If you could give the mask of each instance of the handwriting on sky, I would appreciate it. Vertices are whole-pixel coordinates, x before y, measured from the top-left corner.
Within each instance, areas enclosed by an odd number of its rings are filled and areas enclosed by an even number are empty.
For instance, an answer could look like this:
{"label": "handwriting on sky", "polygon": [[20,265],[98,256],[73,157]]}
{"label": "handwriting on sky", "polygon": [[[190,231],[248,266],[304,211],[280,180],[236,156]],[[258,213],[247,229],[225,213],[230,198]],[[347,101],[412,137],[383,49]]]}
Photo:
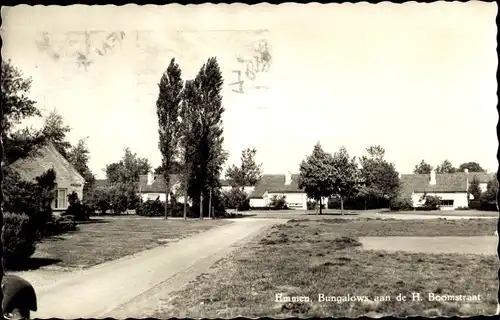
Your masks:
{"label": "handwriting on sky", "polygon": [[66,62],[74,63],[80,68],[86,69],[98,58],[109,54],[113,52],[117,46],[121,45],[126,35],[124,31],[114,31],[110,32],[102,31],[73,31],[64,33],[56,33],[42,32],[36,40],[35,43],[38,49],[46,54],[51,58],[56,61],[62,60]]}
{"label": "handwriting on sky", "polygon": [[263,39],[254,42],[254,43],[250,54],[245,56],[238,56],[236,59],[240,68],[232,71],[235,76],[235,81],[228,84],[234,88],[232,90],[237,93],[243,93],[248,89],[268,89],[267,84],[259,85],[259,79],[262,73],[266,73],[269,72],[272,60],[267,40]]}

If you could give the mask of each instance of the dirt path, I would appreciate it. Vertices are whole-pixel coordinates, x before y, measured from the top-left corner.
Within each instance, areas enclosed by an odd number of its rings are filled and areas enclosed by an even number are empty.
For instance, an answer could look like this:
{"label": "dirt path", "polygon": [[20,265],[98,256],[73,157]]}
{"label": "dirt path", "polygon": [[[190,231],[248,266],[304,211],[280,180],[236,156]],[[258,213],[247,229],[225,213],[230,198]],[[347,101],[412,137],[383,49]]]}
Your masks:
{"label": "dirt path", "polygon": [[492,236],[454,237],[456,236],[442,237],[404,237],[397,236],[393,237],[360,237],[359,240],[363,245],[363,249],[370,250],[403,251],[421,253],[459,253],[474,254],[497,255],[497,251],[498,237]]}
{"label": "dirt path", "polygon": [[[150,296],[160,288],[167,290],[176,290],[201,273],[209,270],[213,263],[246,241],[273,225],[286,222],[286,220],[272,219],[250,219],[237,219],[234,223],[215,228],[179,241],[170,245],[158,247],[127,257],[99,265],[83,271],[63,273],[57,273],[57,281],[44,280],[35,285],[38,297],[39,311],[33,314],[33,318],[100,318],[109,317],[122,318],[134,316],[129,313],[125,315],[119,315],[129,306],[133,305],[137,306],[141,305],[141,297]],[[30,274],[21,275],[30,281]]]}

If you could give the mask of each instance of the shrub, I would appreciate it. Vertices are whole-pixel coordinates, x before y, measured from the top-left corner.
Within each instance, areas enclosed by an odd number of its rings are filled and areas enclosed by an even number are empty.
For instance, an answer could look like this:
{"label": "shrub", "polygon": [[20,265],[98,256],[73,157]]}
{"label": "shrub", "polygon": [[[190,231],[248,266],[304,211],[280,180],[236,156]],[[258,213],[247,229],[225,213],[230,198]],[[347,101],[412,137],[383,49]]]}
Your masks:
{"label": "shrub", "polygon": [[223,203],[225,208],[232,209],[236,209],[239,211],[246,211],[250,209],[249,199],[247,194],[239,188],[232,188],[230,191],[222,193]]}
{"label": "shrub", "polygon": [[423,199],[425,199],[425,202],[423,206],[421,207],[425,210],[439,210],[441,202],[439,197],[435,196],[425,195],[424,193]]}
{"label": "shrub", "polygon": [[77,229],[77,225],[72,216],[61,216],[59,217],[53,217],[53,219],[51,219],[47,225],[46,233],[45,233],[44,237],[47,237],[59,235],[70,231],[76,231]]}
{"label": "shrub", "polygon": [[411,199],[407,197],[398,197],[393,199],[392,199],[390,203],[390,210],[393,211],[405,211],[412,210],[413,208],[413,204]]}
{"label": "shrub", "polygon": [[25,214],[12,213],[4,212],[4,219],[3,242],[4,258],[5,264],[8,266],[19,265],[27,259],[32,256],[36,248],[37,236],[30,218]]}
{"label": "shrub", "polygon": [[140,203],[140,199],[136,192],[134,185],[118,184],[109,185],[96,187],[91,197],[90,202],[91,206],[104,215],[109,210],[116,214],[124,213],[128,209],[136,209]]}
{"label": "shrub", "polygon": [[275,210],[281,210],[288,209],[287,203],[286,200],[286,196],[282,195],[283,196],[279,196],[275,195],[271,197],[269,207],[270,207]]}
{"label": "shrub", "polygon": [[454,210],[462,211],[469,210],[471,209],[467,206],[463,206],[462,207],[458,207]]}
{"label": "shrub", "polygon": [[67,209],[62,215],[68,216],[72,216],[74,220],[79,221],[87,221],[94,212],[92,207],[87,204],[81,203],[76,192],[72,192],[68,197],[69,205]]}
{"label": "shrub", "polygon": [[165,212],[165,204],[162,202],[158,200],[149,200],[142,203],[137,207],[136,212],[137,215],[142,216],[151,217],[164,216]]}

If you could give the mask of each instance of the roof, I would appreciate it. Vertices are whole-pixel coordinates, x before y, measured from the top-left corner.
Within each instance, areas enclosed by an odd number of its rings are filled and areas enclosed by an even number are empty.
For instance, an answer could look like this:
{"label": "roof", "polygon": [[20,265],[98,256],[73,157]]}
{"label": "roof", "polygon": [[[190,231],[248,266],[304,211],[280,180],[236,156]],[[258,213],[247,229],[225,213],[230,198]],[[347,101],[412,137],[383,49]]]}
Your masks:
{"label": "roof", "polygon": [[[147,185],[147,181],[148,175],[140,175],[139,180],[139,189],[141,193],[165,193],[166,185],[163,174],[154,174],[154,179],[152,185]],[[175,187],[180,183],[181,176],[177,174],[170,174],[170,187],[171,189]]]}
{"label": "roof", "polygon": [[479,181],[479,183],[487,183],[492,180],[496,178],[496,174],[495,173],[479,172],[470,172],[468,173],[469,177],[469,184],[473,179],[475,176]]}
{"label": "roof", "polygon": [[262,198],[266,192],[271,193],[300,193],[305,192],[298,188],[298,182],[299,174],[292,174],[292,180],[290,185],[285,185],[285,174],[264,174],[255,187],[250,197],[251,198]]}
{"label": "roof", "polygon": [[427,192],[434,192],[436,193],[441,192],[445,193],[452,192],[467,192],[468,188],[467,183],[467,174],[462,172],[460,173],[452,173],[436,174],[436,185],[429,185],[430,175],[428,174],[402,174],[401,176],[402,190],[404,195],[410,195],[414,192],[422,193]]}
{"label": "roof", "polygon": [[68,160],[60,154],[52,143],[48,143],[39,149],[35,156],[18,160],[11,164],[11,168],[18,172],[23,180],[32,181],[46,172],[50,169],[53,169],[56,173],[56,183],[60,182],[63,180],[72,184],[84,184],[85,180]]}

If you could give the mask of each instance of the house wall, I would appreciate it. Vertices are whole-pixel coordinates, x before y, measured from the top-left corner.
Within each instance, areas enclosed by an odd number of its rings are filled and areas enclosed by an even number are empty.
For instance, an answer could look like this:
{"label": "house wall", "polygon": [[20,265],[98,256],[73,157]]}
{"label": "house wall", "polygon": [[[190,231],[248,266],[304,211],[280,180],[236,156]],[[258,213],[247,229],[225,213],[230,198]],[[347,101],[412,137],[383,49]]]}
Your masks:
{"label": "house wall", "polygon": [[251,198],[250,201],[250,206],[253,207],[263,207],[267,206],[267,199],[261,198]]}
{"label": "house wall", "polygon": [[[440,210],[451,210],[455,209],[459,207],[467,207],[468,205],[467,192],[458,192],[456,193],[427,193],[427,195],[440,197],[442,201],[443,200],[453,200],[454,202],[452,207],[441,206]],[[412,198],[413,206],[415,207],[419,207],[423,205],[425,201],[420,201],[420,199],[423,195],[423,193],[414,193],[411,198]]]}
{"label": "house wall", "polygon": [[[61,212],[66,210],[69,205],[69,200],[68,202],[67,198],[71,193],[76,192],[78,196],[78,199],[82,200],[83,198],[83,183],[74,183],[63,178],[64,177],[59,178],[59,176],[56,181],[56,185],[55,190],[59,190],[61,189],[65,190],[66,194],[66,206],[63,208],[60,207],[58,208],[55,207],[55,201],[52,202],[52,210],[55,212]],[[56,175],[57,177],[57,173],[56,171]]]}
{"label": "house wall", "polygon": [[[166,193],[140,193],[142,194],[138,194],[142,200],[142,201],[155,200],[159,197],[157,196],[161,197],[158,199],[163,202],[165,202],[166,198]],[[177,196],[177,202],[182,203],[184,203],[184,196]],[[187,203],[191,205],[191,201],[187,201],[189,202]],[[169,195],[169,199],[170,201],[170,197]]]}

